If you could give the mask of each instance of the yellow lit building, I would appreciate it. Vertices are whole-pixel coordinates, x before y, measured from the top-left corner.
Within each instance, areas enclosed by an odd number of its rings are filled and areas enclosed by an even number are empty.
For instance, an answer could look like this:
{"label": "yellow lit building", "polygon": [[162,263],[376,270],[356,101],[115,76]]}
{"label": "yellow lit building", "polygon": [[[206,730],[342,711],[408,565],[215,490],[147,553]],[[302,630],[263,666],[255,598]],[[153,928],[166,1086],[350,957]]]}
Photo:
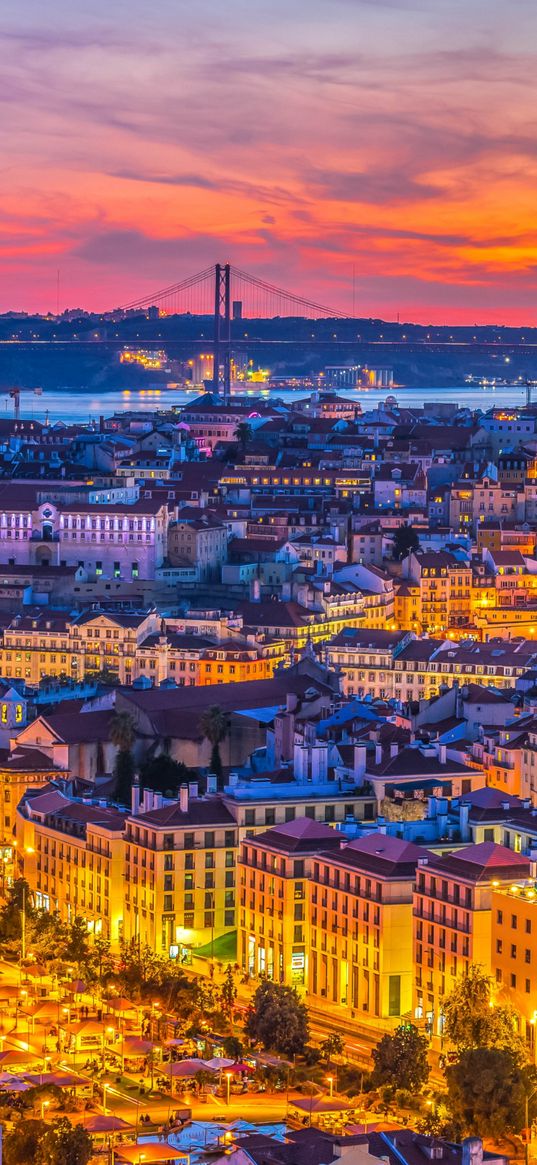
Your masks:
{"label": "yellow lit building", "polygon": [[343,846],[338,852],[321,854],[314,860],[310,897],[310,925],[311,945],[308,988],[310,999],[334,1012],[381,1031],[411,1014],[413,981],[413,954],[412,933],[413,887],[417,867],[429,857],[427,849],[381,833],[373,833]]}
{"label": "yellow lit building", "polygon": [[492,975],[496,985],[498,999],[509,1002],[517,1013],[520,1031],[531,1047],[534,1058],[537,1054],[536,1036],[537,1028],[537,889],[535,881],[514,881],[510,886],[499,886],[492,891]]}
{"label": "yellow lit building", "polygon": [[136,786],[133,792],[133,812],[127,817],[125,832],[124,901],[124,937],[148,945],[158,953],[188,961],[193,949],[215,943],[222,935],[235,930],[235,867],[237,836],[236,824],[230,812],[221,800],[215,797],[198,798],[196,787],[181,786],[179,802],[170,804],[157,794],[145,791],[143,804],[138,807]]}
{"label": "yellow lit building", "polygon": [[240,891],[238,929],[238,962],[247,974],[262,976],[305,992],[308,981],[309,927],[308,910],[308,889],[314,855],[322,850],[338,849],[341,843],[341,835],[328,825],[304,817],[285,823],[242,842],[240,861]]}
{"label": "yellow lit building", "polygon": [[529,877],[530,865],[529,860],[503,846],[487,841],[440,856],[430,856],[426,865],[418,867],[414,897],[414,954],[415,972],[414,995],[414,1016],[426,1022],[428,1029],[434,1037],[441,1037],[443,1029],[442,1001],[462,975],[467,974],[471,964],[479,964],[487,975],[492,971],[491,953],[493,917],[493,895],[498,887]]}
{"label": "yellow lit building", "polygon": [[17,808],[17,843],[21,872],[28,882],[36,905],[48,911],[58,911],[63,919],[71,922],[77,915],[86,918],[90,934],[108,939],[113,950],[118,950],[123,931],[123,893],[124,815],[115,809],[75,802],[56,789],[49,788],[27,794]]}

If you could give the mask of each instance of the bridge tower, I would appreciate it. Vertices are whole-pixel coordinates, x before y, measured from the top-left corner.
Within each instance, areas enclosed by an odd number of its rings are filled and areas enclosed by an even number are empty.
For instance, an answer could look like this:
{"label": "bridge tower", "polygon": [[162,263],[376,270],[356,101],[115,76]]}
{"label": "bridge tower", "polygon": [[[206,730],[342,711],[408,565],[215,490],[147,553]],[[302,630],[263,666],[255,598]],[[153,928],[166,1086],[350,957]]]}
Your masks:
{"label": "bridge tower", "polygon": [[214,320],[214,357],[213,388],[214,392],[222,396],[224,403],[228,403],[230,395],[231,343],[231,291],[230,264],[221,265],[217,263],[215,267],[215,297]]}

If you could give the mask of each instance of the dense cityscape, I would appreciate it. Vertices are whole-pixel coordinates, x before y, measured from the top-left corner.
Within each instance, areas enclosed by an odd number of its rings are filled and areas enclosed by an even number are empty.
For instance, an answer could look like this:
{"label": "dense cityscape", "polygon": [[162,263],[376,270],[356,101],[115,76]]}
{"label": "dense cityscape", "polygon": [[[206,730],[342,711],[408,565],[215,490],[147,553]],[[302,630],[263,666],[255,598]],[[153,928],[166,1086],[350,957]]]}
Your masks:
{"label": "dense cityscape", "polygon": [[3,1],[0,10],[2,176],[0,218],[0,1165],[537,1165],[537,232],[535,224],[537,6],[525,0],[188,0]]}
{"label": "dense cityscape", "polygon": [[[313,392],[247,394],[232,359],[231,391],[222,395],[213,367],[195,361],[186,403],[138,411],[129,405],[90,424],[26,417],[18,389],[0,427],[0,787],[2,1064],[0,1111],[6,1165],[27,1160],[147,1162],[229,1154],[293,1164],[303,1152],[327,1164],[342,1154],[414,1164],[417,1154],[497,1161],[531,1153],[531,1126],[537,1111],[536,787],[537,727],[537,405],[472,409],[447,400],[404,406],[388,369],[325,368]],[[371,397],[362,405],[356,390],[364,378]]]}

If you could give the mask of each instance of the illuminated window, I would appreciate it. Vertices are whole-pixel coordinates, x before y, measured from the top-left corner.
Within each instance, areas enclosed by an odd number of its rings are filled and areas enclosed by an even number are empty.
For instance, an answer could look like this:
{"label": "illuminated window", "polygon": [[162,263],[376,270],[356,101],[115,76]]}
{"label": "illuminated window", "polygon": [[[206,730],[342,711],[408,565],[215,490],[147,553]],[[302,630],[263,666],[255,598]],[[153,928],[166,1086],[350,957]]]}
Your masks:
{"label": "illuminated window", "polygon": [[16,713],[15,715],[16,723],[20,723],[23,719],[23,706],[20,704],[16,704]]}
{"label": "illuminated window", "polygon": [[7,723],[8,715],[7,716],[8,710],[8,706],[4,703],[2,706],[1,715],[1,719],[2,723]]}

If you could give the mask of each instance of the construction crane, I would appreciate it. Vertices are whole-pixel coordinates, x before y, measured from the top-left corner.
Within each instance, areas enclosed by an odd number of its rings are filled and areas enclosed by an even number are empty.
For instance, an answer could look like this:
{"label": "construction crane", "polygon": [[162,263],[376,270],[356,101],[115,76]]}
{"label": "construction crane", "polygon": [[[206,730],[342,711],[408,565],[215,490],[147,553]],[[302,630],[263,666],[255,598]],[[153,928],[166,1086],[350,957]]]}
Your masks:
{"label": "construction crane", "polygon": [[[6,395],[14,401],[14,420],[20,420],[20,396],[22,391],[20,387],[16,386],[6,391]],[[29,390],[34,396],[41,396],[43,391],[41,387],[36,387],[33,389]]]}

